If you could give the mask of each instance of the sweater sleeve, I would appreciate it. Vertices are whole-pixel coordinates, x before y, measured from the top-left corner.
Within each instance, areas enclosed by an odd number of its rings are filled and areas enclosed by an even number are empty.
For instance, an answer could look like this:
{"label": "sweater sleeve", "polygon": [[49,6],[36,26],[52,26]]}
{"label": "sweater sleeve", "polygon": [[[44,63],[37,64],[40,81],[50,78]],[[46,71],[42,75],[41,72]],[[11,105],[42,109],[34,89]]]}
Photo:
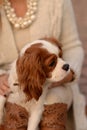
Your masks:
{"label": "sweater sleeve", "polygon": [[76,79],[78,79],[81,73],[81,70],[84,57],[84,52],[82,46],[82,44],[79,38],[76,26],[75,19],[72,6],[71,0],[64,0],[63,18],[62,21],[62,28],[60,40],[62,44],[63,52],[63,59],[67,61],[67,63],[69,63],[72,69],[75,73],[76,77]]}
{"label": "sweater sleeve", "polygon": [[[5,72],[7,71],[3,70],[0,66],[0,75],[7,73]],[[1,28],[1,9],[0,11],[0,30]],[[0,4],[0,10],[1,8],[1,2]],[[0,41],[1,43],[1,38]],[[1,34],[1,30],[0,32]]]}
{"label": "sweater sleeve", "polygon": [[[2,66],[1,61],[0,62],[0,74],[0,75],[7,74],[7,70],[6,70],[1,67]],[[1,24],[2,26],[1,19],[1,12],[2,4],[2,0],[0,2],[0,34],[1,32]],[[1,42],[1,36],[0,38],[0,44]],[[0,61],[1,60],[1,56],[0,54]],[[1,44],[0,46],[1,48]]]}

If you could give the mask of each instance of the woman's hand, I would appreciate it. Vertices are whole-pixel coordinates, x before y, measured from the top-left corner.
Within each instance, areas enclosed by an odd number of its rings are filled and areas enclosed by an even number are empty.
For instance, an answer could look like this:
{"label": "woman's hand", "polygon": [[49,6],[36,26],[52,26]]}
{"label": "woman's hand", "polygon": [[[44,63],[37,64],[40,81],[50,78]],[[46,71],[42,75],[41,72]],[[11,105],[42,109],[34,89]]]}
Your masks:
{"label": "woman's hand", "polygon": [[65,83],[67,83],[73,81],[75,78],[74,72],[71,70],[69,74],[62,80],[58,82],[52,83],[52,84],[49,88],[57,87],[63,85]]}
{"label": "woman's hand", "polygon": [[6,74],[2,74],[4,75],[0,75],[0,95],[7,96],[9,94],[10,90],[8,84],[8,75]]}

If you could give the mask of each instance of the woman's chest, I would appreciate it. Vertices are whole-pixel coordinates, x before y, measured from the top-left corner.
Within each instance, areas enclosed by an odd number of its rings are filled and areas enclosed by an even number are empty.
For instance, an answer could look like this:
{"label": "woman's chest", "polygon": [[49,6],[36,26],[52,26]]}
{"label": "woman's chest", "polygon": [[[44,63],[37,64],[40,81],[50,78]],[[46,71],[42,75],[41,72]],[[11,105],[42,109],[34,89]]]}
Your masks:
{"label": "woman's chest", "polygon": [[[55,3],[54,5],[51,1],[50,3],[49,0],[45,2],[42,0],[40,0],[38,3],[37,11],[35,15],[36,17],[36,18],[28,28],[18,30],[13,28],[14,38],[15,36],[16,45],[18,48],[18,50],[22,50],[21,49],[25,44],[33,41],[34,40],[40,39],[46,37],[54,37],[58,38],[60,34],[60,28],[61,30],[60,22],[61,24],[61,19],[60,14],[61,16],[61,11],[58,12],[58,10],[56,10],[56,8]],[[60,11],[61,9],[58,4],[57,8],[60,8]]]}
{"label": "woman's chest", "polygon": [[[58,6],[53,0],[48,0],[44,2],[44,0],[39,0],[38,7],[36,14],[36,18],[35,20],[28,28],[22,29],[16,30],[18,29],[13,29],[12,25],[10,28],[10,22],[9,24],[7,18],[2,18],[2,23],[4,23],[4,26],[2,28],[1,42],[0,49],[0,60],[1,58],[0,64],[2,64],[6,63],[11,62],[17,57],[18,53],[25,44],[33,41],[37,39],[40,39],[46,37],[53,37],[58,39],[59,40],[61,30],[62,18],[62,0],[54,0],[58,3],[57,1],[59,1],[59,2]],[[4,33],[6,29],[7,27],[8,33]]]}

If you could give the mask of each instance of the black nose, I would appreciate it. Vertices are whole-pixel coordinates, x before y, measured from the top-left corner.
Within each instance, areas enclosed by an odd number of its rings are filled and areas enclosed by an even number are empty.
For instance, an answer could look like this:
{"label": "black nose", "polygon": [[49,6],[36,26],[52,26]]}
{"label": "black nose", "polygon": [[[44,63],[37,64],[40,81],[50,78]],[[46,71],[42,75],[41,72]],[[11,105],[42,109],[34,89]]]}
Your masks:
{"label": "black nose", "polygon": [[68,71],[69,69],[69,64],[64,64],[62,68],[63,70]]}

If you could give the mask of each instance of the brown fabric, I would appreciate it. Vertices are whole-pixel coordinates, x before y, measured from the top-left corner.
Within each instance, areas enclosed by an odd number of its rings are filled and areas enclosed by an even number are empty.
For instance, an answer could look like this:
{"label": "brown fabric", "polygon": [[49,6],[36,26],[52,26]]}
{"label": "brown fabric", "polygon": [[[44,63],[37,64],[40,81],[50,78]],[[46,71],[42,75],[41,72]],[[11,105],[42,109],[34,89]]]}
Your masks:
{"label": "brown fabric", "polygon": [[66,126],[67,112],[67,105],[62,103],[54,103],[56,104],[46,105],[44,106],[44,110],[42,119],[39,126],[40,128],[40,130],[66,130]]}
{"label": "brown fabric", "polygon": [[2,125],[0,125],[0,130],[4,130],[4,126]]}
{"label": "brown fabric", "polygon": [[25,108],[22,107],[15,104],[9,103],[9,101],[6,105],[6,111],[4,119],[5,119],[4,122],[4,130],[27,130],[28,119],[28,115],[29,115]]}
{"label": "brown fabric", "polygon": [[[66,130],[66,125],[67,109],[67,105],[65,104],[60,103],[56,103],[51,105],[46,105],[44,106],[44,110],[43,114],[42,119],[39,126],[40,128],[40,130]],[[25,108],[22,107],[17,105],[18,104],[13,104],[8,102],[6,105],[6,111],[4,119],[5,119],[4,122],[4,126],[0,126],[0,130],[27,130],[28,116],[29,115],[27,111],[26,112]]]}
{"label": "brown fabric", "polygon": [[71,106],[68,111],[67,114],[67,124],[66,122],[67,126],[66,124],[66,130],[75,130],[75,124],[73,112],[73,106]]}

